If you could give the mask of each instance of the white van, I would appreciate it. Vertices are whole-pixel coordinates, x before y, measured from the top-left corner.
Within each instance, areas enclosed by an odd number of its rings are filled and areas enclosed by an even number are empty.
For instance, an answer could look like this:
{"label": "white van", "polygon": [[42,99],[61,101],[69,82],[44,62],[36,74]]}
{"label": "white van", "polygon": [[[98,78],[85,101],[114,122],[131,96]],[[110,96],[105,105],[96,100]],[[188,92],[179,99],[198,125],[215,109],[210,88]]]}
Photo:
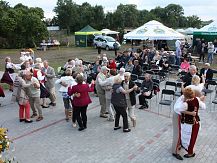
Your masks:
{"label": "white van", "polygon": [[113,50],[114,48],[114,44],[116,41],[117,45],[117,49],[120,49],[121,46],[119,42],[117,41],[112,37],[108,36],[104,36],[100,35],[101,36],[95,36],[94,40],[93,41],[93,45],[96,49],[100,44],[101,48],[103,48],[107,50]]}

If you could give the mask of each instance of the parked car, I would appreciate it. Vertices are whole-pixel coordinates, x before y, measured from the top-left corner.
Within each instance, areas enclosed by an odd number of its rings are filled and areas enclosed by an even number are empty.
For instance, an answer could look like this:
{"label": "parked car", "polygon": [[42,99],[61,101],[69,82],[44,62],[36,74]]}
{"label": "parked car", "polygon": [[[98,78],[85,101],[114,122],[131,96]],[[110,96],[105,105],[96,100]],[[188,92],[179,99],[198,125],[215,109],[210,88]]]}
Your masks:
{"label": "parked car", "polygon": [[98,45],[102,46],[100,47],[105,49],[108,50],[113,50],[114,48],[114,44],[116,41],[117,45],[117,49],[120,49],[121,46],[119,42],[114,39],[113,37],[107,36],[95,36],[94,40],[93,41],[93,45],[96,49]]}

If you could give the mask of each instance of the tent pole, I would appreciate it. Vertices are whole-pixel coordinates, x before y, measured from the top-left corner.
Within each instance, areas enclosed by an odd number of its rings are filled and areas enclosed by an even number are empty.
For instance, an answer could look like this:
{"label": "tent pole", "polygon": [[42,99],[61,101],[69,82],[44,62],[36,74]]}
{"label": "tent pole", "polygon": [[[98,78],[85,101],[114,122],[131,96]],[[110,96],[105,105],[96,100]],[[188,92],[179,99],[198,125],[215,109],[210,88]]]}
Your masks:
{"label": "tent pole", "polygon": [[131,47],[133,50],[133,40],[131,40]]}
{"label": "tent pole", "polygon": [[87,39],[88,35],[86,35],[86,48],[87,46]]}

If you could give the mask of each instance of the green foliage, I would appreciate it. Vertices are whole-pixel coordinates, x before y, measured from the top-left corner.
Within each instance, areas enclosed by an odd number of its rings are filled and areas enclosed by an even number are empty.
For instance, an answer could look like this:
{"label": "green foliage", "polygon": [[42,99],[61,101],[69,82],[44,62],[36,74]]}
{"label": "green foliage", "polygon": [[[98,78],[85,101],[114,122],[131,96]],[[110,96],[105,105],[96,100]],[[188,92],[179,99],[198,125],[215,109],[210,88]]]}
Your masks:
{"label": "green foliage", "polygon": [[191,15],[193,16],[189,16],[186,18],[188,23],[187,25],[194,28],[200,28],[201,26],[202,21],[201,21],[199,17],[195,15]]}
{"label": "green foliage", "polygon": [[[58,16],[55,18],[60,26],[60,27],[68,30],[68,33],[77,31],[85,26],[89,24],[90,25],[97,29],[109,28],[118,30],[118,29],[122,30],[127,27],[135,28],[151,20],[155,20],[159,21],[168,26],[172,28],[176,28],[181,27],[181,28],[194,27],[201,27],[201,20],[196,15],[185,17],[184,14],[184,10],[182,6],[175,4],[170,4],[163,8],[158,6],[150,11],[146,10],[138,10],[136,5],[130,4],[123,5],[123,4],[118,5],[116,10],[113,12],[109,12],[105,13],[102,6],[92,6],[86,2],[81,5],[78,5],[71,0],[58,0],[57,5],[54,10]],[[52,21],[50,20],[48,23]]]}
{"label": "green foliage", "polygon": [[67,29],[68,34],[79,30],[88,24],[92,26],[97,29],[109,28],[113,30],[118,30],[122,33],[124,28],[129,27],[134,28],[139,26],[151,20],[157,20],[170,27],[173,28],[201,27],[202,22],[198,16],[194,15],[186,17],[184,15],[184,10],[182,6],[175,4],[170,4],[163,8],[158,6],[150,11],[146,10],[138,10],[136,5],[130,4],[125,5],[121,4],[117,6],[117,9],[113,12],[109,12],[105,13],[102,6],[98,5],[94,6],[86,2],[80,5],[76,4],[73,0],[58,0],[54,11],[57,15],[52,19],[48,19],[44,20],[44,12],[41,8],[37,7],[29,7],[24,5],[20,3],[13,7],[9,6],[8,2],[1,0],[0,1],[0,48],[18,48],[31,47],[35,46],[49,35],[45,25],[59,25],[61,29]]}
{"label": "green foliage", "polygon": [[33,7],[30,8],[20,3],[13,7],[13,8],[9,6],[7,2],[3,1],[0,1],[0,48],[18,48],[33,47],[44,39],[48,36],[48,32],[45,24],[42,20],[44,17],[44,13],[42,9],[37,7],[33,8]]}

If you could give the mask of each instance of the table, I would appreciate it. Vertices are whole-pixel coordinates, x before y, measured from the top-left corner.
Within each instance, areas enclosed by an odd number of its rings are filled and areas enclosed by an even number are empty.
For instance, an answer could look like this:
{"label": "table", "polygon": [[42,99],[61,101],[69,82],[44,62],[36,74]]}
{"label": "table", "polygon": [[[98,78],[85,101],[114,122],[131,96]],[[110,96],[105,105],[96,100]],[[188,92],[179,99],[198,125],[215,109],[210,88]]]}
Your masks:
{"label": "table", "polygon": [[54,47],[58,47],[59,50],[60,43],[58,42],[56,43],[40,43],[40,45],[43,51],[46,51],[48,49],[46,48]]}

